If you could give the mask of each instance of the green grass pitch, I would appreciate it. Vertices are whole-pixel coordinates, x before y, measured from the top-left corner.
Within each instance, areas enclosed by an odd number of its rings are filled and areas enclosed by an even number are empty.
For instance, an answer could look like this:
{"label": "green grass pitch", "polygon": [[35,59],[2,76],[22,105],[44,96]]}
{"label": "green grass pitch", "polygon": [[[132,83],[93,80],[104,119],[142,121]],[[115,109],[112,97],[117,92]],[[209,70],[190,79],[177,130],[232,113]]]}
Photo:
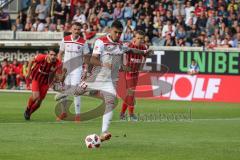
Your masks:
{"label": "green grass pitch", "polygon": [[[99,118],[77,124],[73,122],[55,122],[56,117],[54,113],[55,102],[52,95],[48,95],[41,107],[36,113],[34,113],[30,122],[26,122],[23,118],[23,112],[26,105],[29,94],[19,93],[0,93],[0,160],[240,160],[240,104],[235,103],[191,102],[184,102],[152,100],[137,100],[136,112],[141,116],[154,114],[159,115],[179,115],[184,114],[185,118],[180,119],[155,117],[155,119],[144,119],[138,122],[121,122],[118,120],[120,107],[118,106],[114,112],[114,117],[110,127],[110,130],[113,136],[109,142],[103,143],[99,149],[86,149],[84,142],[84,138],[89,134],[95,133],[99,134],[101,129],[101,118]],[[100,101],[83,97],[82,100],[82,111],[90,110],[89,106],[97,105]]]}

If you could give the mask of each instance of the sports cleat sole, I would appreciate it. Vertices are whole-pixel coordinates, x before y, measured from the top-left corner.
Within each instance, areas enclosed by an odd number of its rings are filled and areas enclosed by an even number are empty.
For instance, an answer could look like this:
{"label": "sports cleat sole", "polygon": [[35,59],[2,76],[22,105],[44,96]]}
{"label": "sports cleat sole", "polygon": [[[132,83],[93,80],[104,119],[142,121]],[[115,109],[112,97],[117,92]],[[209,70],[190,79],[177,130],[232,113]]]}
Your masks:
{"label": "sports cleat sole", "polygon": [[105,141],[110,140],[112,136],[111,133],[103,133],[100,137],[101,142]]}

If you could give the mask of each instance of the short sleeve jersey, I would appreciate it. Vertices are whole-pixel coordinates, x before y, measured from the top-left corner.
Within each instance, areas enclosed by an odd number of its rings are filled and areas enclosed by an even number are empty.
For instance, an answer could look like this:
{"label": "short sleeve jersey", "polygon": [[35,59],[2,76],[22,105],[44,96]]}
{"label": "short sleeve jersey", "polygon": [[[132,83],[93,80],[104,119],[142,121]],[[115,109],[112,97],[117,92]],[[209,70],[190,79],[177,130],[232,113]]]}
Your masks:
{"label": "short sleeve jersey", "polygon": [[[122,58],[126,48],[121,41],[117,42],[113,42],[109,36],[110,35],[106,35],[97,39],[94,45],[93,52],[93,54],[97,54],[101,57],[100,58],[101,63],[107,63],[112,64],[112,69],[110,70],[104,67],[101,68],[99,72],[97,72],[97,80],[110,81],[117,81],[118,79],[118,73],[119,69],[122,64]],[[93,72],[98,69],[97,68],[99,69],[99,67],[94,66],[93,71]]]}
{"label": "short sleeve jersey", "polygon": [[72,36],[70,35],[64,37],[60,45],[60,51],[63,51],[64,53],[64,57],[63,59],[64,65],[67,69],[69,74],[70,73],[81,73],[83,62],[83,56],[87,54],[90,54],[90,51],[88,45],[84,39],[80,37],[76,40],[73,40]]}

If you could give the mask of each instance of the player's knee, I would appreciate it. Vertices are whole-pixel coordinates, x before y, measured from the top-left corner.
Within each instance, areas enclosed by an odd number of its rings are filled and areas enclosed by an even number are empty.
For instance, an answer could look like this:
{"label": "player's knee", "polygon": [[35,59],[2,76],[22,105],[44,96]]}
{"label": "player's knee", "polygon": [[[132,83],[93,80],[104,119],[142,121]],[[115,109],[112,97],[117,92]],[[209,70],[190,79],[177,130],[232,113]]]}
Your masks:
{"label": "player's knee", "polygon": [[40,105],[42,101],[41,97],[37,95],[33,96],[32,95],[32,100],[38,105]]}
{"label": "player's knee", "polygon": [[106,102],[106,107],[113,110],[116,106],[115,100],[117,99],[115,98],[110,98],[112,99],[108,99]]}
{"label": "player's knee", "polygon": [[36,102],[39,106],[41,104],[42,100],[40,97],[36,99]]}
{"label": "player's knee", "polygon": [[34,101],[40,100],[40,95],[33,95],[32,98]]}

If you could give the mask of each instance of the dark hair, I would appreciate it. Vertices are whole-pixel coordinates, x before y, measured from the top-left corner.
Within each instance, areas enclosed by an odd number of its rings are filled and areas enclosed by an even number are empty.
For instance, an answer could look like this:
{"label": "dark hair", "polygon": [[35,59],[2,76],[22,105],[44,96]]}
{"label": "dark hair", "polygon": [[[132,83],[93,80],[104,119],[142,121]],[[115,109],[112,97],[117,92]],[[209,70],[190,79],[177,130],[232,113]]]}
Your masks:
{"label": "dark hair", "polygon": [[141,30],[137,30],[136,33],[137,34],[142,35],[140,36],[145,36],[145,32]]}
{"label": "dark hair", "polygon": [[122,24],[119,20],[116,20],[112,23],[111,28],[123,29],[123,25]]}
{"label": "dark hair", "polygon": [[57,54],[58,54],[59,50],[58,48],[49,48],[45,51],[48,53],[51,51],[53,51]]}
{"label": "dark hair", "polygon": [[73,22],[72,25],[72,26],[75,25],[81,27],[82,26],[81,23],[77,22]]}

